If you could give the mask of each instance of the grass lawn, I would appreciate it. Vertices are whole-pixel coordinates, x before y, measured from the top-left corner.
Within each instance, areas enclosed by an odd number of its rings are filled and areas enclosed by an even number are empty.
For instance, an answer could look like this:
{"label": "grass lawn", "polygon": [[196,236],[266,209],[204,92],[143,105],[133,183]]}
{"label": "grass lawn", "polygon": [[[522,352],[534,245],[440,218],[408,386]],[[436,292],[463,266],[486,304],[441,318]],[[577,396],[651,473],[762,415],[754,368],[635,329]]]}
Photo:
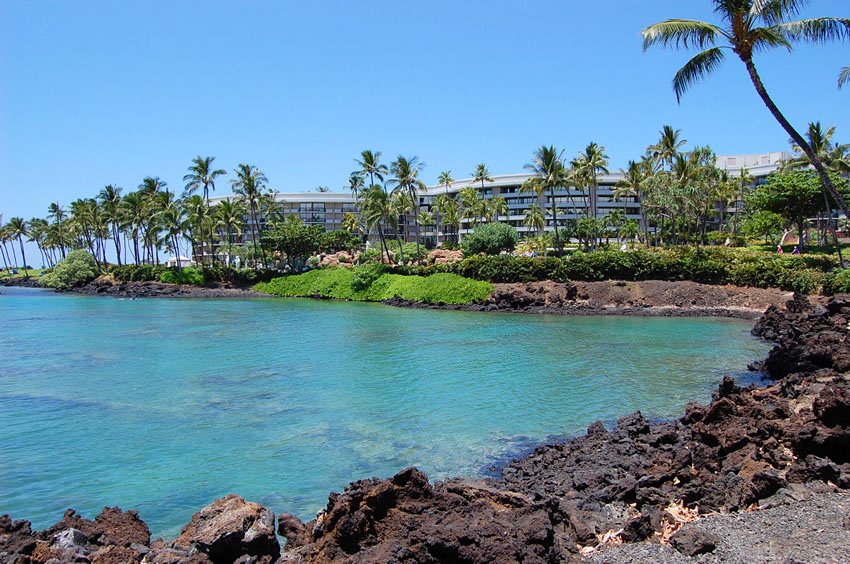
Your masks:
{"label": "grass lawn", "polygon": [[[4,270],[0,271],[0,279],[15,278],[23,278],[25,277],[23,269],[19,268],[17,274],[12,274],[11,270]],[[28,269],[28,273],[30,278],[38,278],[42,272],[47,269]]]}

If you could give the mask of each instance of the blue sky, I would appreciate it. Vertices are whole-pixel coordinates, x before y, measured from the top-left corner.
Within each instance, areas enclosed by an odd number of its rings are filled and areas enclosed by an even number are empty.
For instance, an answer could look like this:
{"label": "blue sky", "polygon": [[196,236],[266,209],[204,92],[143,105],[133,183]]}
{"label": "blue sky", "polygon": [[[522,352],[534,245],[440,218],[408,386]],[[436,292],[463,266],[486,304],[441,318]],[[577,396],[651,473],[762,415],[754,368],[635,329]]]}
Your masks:
{"label": "blue sky", "polygon": [[[658,50],[642,53],[639,31],[648,24],[674,17],[714,20],[708,0],[610,0],[606,2],[544,1],[282,1],[222,2],[206,1],[86,2],[4,0],[0,5],[0,207],[3,218],[45,216],[48,203],[95,195],[107,183],[134,190],[144,176],[159,176],[180,192],[186,167],[196,154],[217,156],[217,164],[230,171],[241,161],[259,166],[279,192],[311,190],[322,184],[340,191],[361,149],[381,150],[387,162],[397,155],[415,155],[427,164],[422,177],[431,184],[443,169],[462,179],[481,161],[495,174],[519,172],[540,144],[554,144],[572,156],[592,140],[606,146],[613,171],[642,154],[664,123],[681,129],[689,144],[709,145],[719,154],[785,150],[788,138],[758,99],[739,61],[729,58],[720,71],[693,88],[678,106],[669,82],[689,53]],[[850,141],[850,90],[838,91],[834,85],[840,67],[850,65],[850,42],[813,47],[799,45],[792,54],[777,51],[757,58],[766,86],[798,129],[815,119],[838,127],[838,141]],[[815,0],[805,15],[850,16],[848,0]],[[226,179],[214,194],[230,193]]]}

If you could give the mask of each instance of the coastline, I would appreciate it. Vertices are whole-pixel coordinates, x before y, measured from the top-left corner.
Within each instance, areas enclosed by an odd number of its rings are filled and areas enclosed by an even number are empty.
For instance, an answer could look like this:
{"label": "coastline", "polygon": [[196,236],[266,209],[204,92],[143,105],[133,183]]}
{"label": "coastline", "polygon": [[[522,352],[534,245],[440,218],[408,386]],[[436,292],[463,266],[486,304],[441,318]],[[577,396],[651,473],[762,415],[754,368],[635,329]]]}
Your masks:
{"label": "coastline", "polygon": [[[756,320],[769,306],[782,306],[794,293],[781,290],[704,284],[687,281],[651,281],[626,281],[579,282],[559,283],[550,281],[519,283],[495,283],[492,295],[484,302],[461,305],[417,302],[396,298],[380,302],[395,307],[464,311],[567,315],[612,315],[678,317],[724,317]],[[126,298],[241,298],[274,297],[247,287],[224,285],[202,287],[198,286],[169,284],[158,282],[134,282],[116,281],[106,277],[101,277],[85,285],[65,291],[72,294]],[[16,279],[2,285],[40,287],[37,280]]]}
{"label": "coastline", "polygon": [[[704,524],[702,515],[719,512],[737,520],[731,529],[758,516],[803,510],[813,503],[843,508],[850,485],[850,403],[849,296],[836,296],[818,304],[798,295],[781,307],[769,306],[752,332],[778,344],[759,367],[768,370],[775,381],[766,387],[742,388],[725,378],[708,406],[690,404],[681,419],[649,424],[639,412],[620,419],[612,429],[595,422],[583,436],[543,446],[503,467],[500,477],[484,480],[454,479],[432,484],[416,469],[406,469],[392,478],[354,481],[342,494],[331,494],[326,510],[315,520],[305,524],[286,512],[278,517],[277,532],[288,539],[282,558],[275,534],[274,515],[267,509],[234,497],[223,498],[198,512],[176,541],[150,541],[148,530],[137,514],[110,508],[93,521],[69,514],[47,531],[33,533],[25,522],[0,519],[0,557],[25,554],[33,563],[80,554],[94,561],[107,561],[106,556],[132,561],[230,561],[249,554],[259,562],[287,561],[317,562],[346,560],[383,561],[406,558],[416,561],[582,561],[585,555],[624,562],[651,549],[673,560],[702,552],[737,554]],[[805,550],[808,546],[787,546],[788,550]]]}

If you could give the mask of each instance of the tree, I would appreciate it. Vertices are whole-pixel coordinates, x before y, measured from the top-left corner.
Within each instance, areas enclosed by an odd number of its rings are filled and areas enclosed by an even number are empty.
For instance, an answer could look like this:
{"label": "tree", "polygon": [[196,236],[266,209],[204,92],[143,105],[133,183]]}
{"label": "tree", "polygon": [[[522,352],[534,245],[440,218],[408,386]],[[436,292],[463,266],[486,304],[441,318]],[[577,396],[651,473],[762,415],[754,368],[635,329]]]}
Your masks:
{"label": "tree", "polygon": [[[694,47],[701,50],[676,73],[673,80],[673,88],[678,101],[689,87],[717,69],[725,58],[724,50],[731,50],[745,65],[750,79],[758,94],[773,116],[809,158],[820,176],[824,188],[842,211],[850,218],[850,209],[830,178],[825,167],[812,148],[783,115],[768,93],[754,64],[753,55],[777,47],[783,47],[791,51],[793,42],[823,43],[830,40],[843,40],[850,36],[850,18],[825,17],[788,21],[799,14],[806,2],[802,0],[712,0],[715,12],[723,22],[721,26],[697,20],[672,19],[652,25],[642,30],[645,51],[653,46],[684,48]],[[717,46],[717,41],[723,41],[725,45]]]}
{"label": "tree", "polygon": [[409,210],[413,216],[416,233],[417,256],[421,258],[420,239],[420,223],[418,217],[419,205],[418,192],[427,189],[425,183],[419,178],[419,174],[425,163],[419,162],[417,157],[408,158],[400,156],[391,164],[391,170],[393,177],[388,183],[394,186],[394,192],[399,192],[409,199]]}
{"label": "tree", "polygon": [[674,130],[672,126],[665,124],[660,132],[660,138],[657,143],[648,147],[647,152],[648,156],[666,164],[668,168],[672,167],[673,158],[688,141],[681,138],[681,129]]}
{"label": "tree", "polygon": [[27,262],[24,249],[23,238],[28,235],[28,227],[26,222],[21,217],[13,217],[8,221],[7,228],[12,239],[18,238],[22,259],[25,277],[28,277]]}
{"label": "tree", "polygon": [[66,258],[59,262],[53,270],[53,271],[43,276],[41,281],[43,285],[60,290],[64,290],[82,285],[93,279],[97,276],[97,266],[93,256],[83,249],[78,249],[69,253]]}
{"label": "tree", "polygon": [[292,272],[299,272],[303,270],[308,258],[319,250],[324,232],[320,226],[306,226],[298,216],[290,215],[284,222],[275,226],[263,235],[263,245],[274,251],[280,252]]}
{"label": "tree", "polygon": [[481,182],[481,187],[483,192],[485,182],[494,182],[490,172],[487,167],[484,163],[480,163],[476,165],[476,169],[472,174],[474,182]]}
{"label": "tree", "polygon": [[384,235],[383,226],[391,212],[390,207],[389,196],[380,185],[373,184],[365,193],[360,203],[361,213],[366,225],[367,233],[371,232],[374,228],[378,233],[382,257],[381,262],[385,255],[389,260],[389,252]]}
{"label": "tree", "polygon": [[623,179],[617,182],[613,195],[614,199],[623,200],[623,213],[627,214],[626,205],[626,200],[630,197],[635,197],[639,207],[640,222],[643,226],[644,236],[644,240],[648,245],[648,228],[644,213],[641,196],[645,189],[645,185],[647,178],[650,173],[645,161],[637,162],[630,160],[626,170],[620,170],[623,175]]}
{"label": "tree", "polygon": [[582,153],[578,157],[577,162],[590,180],[590,216],[595,217],[598,215],[598,174],[608,174],[608,156],[605,152],[605,147],[601,146],[594,142],[590,142]]}
{"label": "tree", "polygon": [[[262,237],[262,229],[260,225],[258,210],[261,195],[266,187],[268,179],[256,166],[240,163],[234,171],[236,178],[231,181],[233,192],[242,197],[250,212],[252,240],[254,251],[255,260],[258,255],[257,250],[257,241]],[[261,243],[262,258],[265,263],[265,254]]]}
{"label": "tree", "polygon": [[382,154],[380,151],[365,150],[361,152],[361,159],[355,159],[355,161],[360,167],[359,173],[365,175],[369,174],[370,182],[370,187],[375,186],[375,176],[383,183],[384,177],[389,171],[386,165],[380,163],[380,158]]}
{"label": "tree", "polygon": [[524,215],[523,224],[528,227],[534,229],[539,234],[543,234],[546,223],[545,217],[542,208],[536,203],[532,203],[529,208],[525,211]]}
{"label": "tree", "polygon": [[488,222],[499,221],[499,217],[507,215],[509,210],[507,202],[504,197],[497,196],[485,201],[486,211],[486,217]]}
{"label": "tree", "polygon": [[467,186],[460,190],[458,196],[462,210],[461,215],[461,219],[467,220],[473,228],[477,225],[480,219],[484,216],[485,210],[485,203],[481,197],[480,192],[475,188],[471,186]]}
{"label": "tree", "polygon": [[344,229],[350,233],[356,233],[360,231],[360,224],[355,214],[351,212],[346,212],[343,217],[342,222],[343,229]]}
{"label": "tree", "polygon": [[842,68],[838,78],[838,88],[840,89],[846,84],[850,81],[850,66]]}
{"label": "tree", "polygon": [[110,184],[105,186],[98,194],[98,198],[103,212],[104,218],[110,228],[112,237],[116,252],[117,263],[120,267],[122,263],[121,253],[122,249],[120,240],[121,228],[120,229],[121,221],[120,208],[122,188]]}
{"label": "tree", "polygon": [[747,206],[753,210],[762,210],[772,212],[780,215],[789,223],[797,227],[799,237],[800,249],[803,250],[806,220],[816,214],[820,209],[822,204],[820,183],[817,175],[809,171],[795,171],[787,173],[775,173],[769,176],[767,182],[753,190],[749,196]]}
{"label": "tree", "polygon": [[235,233],[241,236],[244,223],[244,217],[246,210],[245,203],[241,200],[233,200],[226,198],[218,203],[213,214],[213,219],[218,230],[224,232],[228,249],[226,261],[227,266],[231,266],[231,255],[233,243],[233,235]]}
{"label": "tree", "polygon": [[[185,175],[183,179],[187,183],[185,187],[185,195],[190,196],[199,188],[203,188],[203,197],[207,210],[209,210],[209,190],[215,190],[215,179],[220,176],[226,175],[225,169],[213,169],[213,161],[215,161],[215,157],[202,157],[199,155],[192,160],[192,163],[188,169],[189,174]],[[209,241],[213,262],[215,255],[212,251],[214,243],[212,240],[212,233],[209,233]]]}
{"label": "tree", "polygon": [[462,245],[464,256],[472,256],[481,253],[489,255],[496,255],[502,252],[509,252],[513,250],[516,245],[517,237],[516,230],[508,224],[499,222],[485,224],[478,226],[465,236]]}
{"label": "tree", "polygon": [[759,210],[749,214],[743,221],[741,227],[744,234],[754,238],[761,238],[771,245],[776,245],[780,239],[783,233],[785,225],[785,221],[782,216],[776,213],[765,210]]}
{"label": "tree", "polygon": [[320,186],[316,187],[315,191],[321,193],[326,193],[330,192],[330,188],[326,186]]}
{"label": "tree", "polygon": [[523,167],[534,175],[521,186],[521,191],[534,192],[539,198],[548,192],[554,228],[554,241],[559,253],[563,254],[563,245],[559,232],[559,226],[557,212],[557,203],[555,197],[555,191],[560,188],[566,188],[569,181],[569,172],[563,161],[563,151],[559,151],[553,146],[543,146],[538,148],[533,154],[531,163],[527,164]]}

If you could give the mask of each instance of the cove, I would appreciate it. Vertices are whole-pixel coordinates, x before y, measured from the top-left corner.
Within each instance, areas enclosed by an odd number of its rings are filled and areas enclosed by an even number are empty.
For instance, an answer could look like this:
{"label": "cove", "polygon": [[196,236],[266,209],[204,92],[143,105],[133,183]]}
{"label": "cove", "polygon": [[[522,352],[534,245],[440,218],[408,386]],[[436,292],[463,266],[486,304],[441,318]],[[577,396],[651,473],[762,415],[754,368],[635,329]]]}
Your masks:
{"label": "cove", "polygon": [[403,309],[374,304],[285,299],[171,299],[127,300],[61,295],[35,290],[5,288],[0,296],[0,430],[0,512],[33,521],[34,528],[44,528],[57,521],[68,506],[91,518],[106,505],[138,510],[155,535],[176,535],[193,513],[214,499],[232,491],[277,511],[290,511],[307,520],[326,504],[328,494],[359,478],[388,475],[415,464],[435,479],[451,476],[481,476],[489,465],[547,438],[580,432],[597,419],[609,421],[638,409],[651,419],[677,416],[689,400],[707,401],[724,373],[746,377],[746,363],[764,357],[770,345],[750,336],[751,322],[722,319],[540,316]]}

